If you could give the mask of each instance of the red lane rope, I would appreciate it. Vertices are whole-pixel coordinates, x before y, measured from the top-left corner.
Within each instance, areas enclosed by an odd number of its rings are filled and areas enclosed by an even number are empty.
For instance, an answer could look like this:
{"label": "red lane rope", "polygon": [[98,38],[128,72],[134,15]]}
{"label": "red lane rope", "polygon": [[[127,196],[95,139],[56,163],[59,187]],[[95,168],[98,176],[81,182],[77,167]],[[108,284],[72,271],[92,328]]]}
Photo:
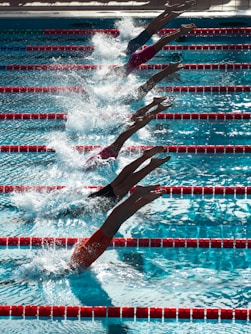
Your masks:
{"label": "red lane rope", "polygon": [[45,29],[44,32],[45,35],[61,35],[65,34],[84,35],[105,34],[111,35],[115,37],[119,36],[120,33],[118,29]]}
{"label": "red lane rope", "polygon": [[21,317],[52,318],[50,319],[57,318],[75,318],[81,320],[93,320],[96,318],[123,318],[135,320],[138,318],[141,319],[173,319],[180,320],[178,319],[201,320],[240,320],[249,321],[251,314],[251,310],[246,308],[239,308],[235,309],[229,308],[199,308],[151,307],[135,307],[113,306],[65,306],[39,305],[41,306],[33,305],[0,305],[0,317]]}
{"label": "red lane rope", "polygon": [[[251,153],[251,145],[170,145],[168,146],[164,146],[164,152],[171,153],[191,153],[214,154],[221,154],[238,153],[247,154]],[[9,153],[16,153],[33,152],[37,153],[44,152],[56,152],[56,150],[45,145],[0,145],[0,152]],[[77,150],[87,152],[92,150],[101,149],[102,147],[98,145],[93,146],[91,145],[78,145],[73,147]],[[140,152],[144,150],[152,148],[154,146],[147,146],[142,145],[140,146],[129,146],[125,149],[130,152]]]}
{"label": "red lane rope", "polygon": [[[2,65],[1,70],[9,70],[13,71],[14,70],[57,70],[57,71],[64,70],[72,71],[73,70],[95,70],[105,68],[112,68],[117,65],[102,65],[98,64],[94,65],[84,64],[30,64],[26,65],[18,64],[14,64],[12,65],[6,65],[5,68]],[[183,70],[236,70],[251,69],[251,63],[221,63],[223,64],[217,63],[202,63],[200,64],[184,64]],[[138,67],[137,70],[159,70],[167,68],[169,64],[143,64]]]}
{"label": "red lane rope", "polygon": [[[245,27],[235,28],[227,28],[223,27],[225,28],[196,28],[194,29],[186,35],[240,35],[245,34],[243,35],[248,35],[251,33],[251,29],[250,27],[244,28]],[[160,31],[160,34],[165,34],[177,30],[177,28],[165,28]]]}
{"label": "red lane rope", "polygon": [[67,118],[67,114],[59,113],[16,113],[18,114],[12,113],[2,113],[4,114],[0,114],[0,120],[66,120]]}
{"label": "red lane rope", "polygon": [[[192,51],[201,50],[247,50],[251,49],[251,44],[192,44],[190,45],[167,45],[162,49],[172,51],[172,50],[176,51],[177,50],[188,50]],[[26,46],[26,51],[92,51],[96,48],[94,46],[68,45],[53,45],[39,46],[35,45],[33,46]],[[147,46],[143,46],[144,49]]]}
{"label": "red lane rope", "polygon": [[25,65],[15,64],[13,65],[6,65],[5,69],[8,70],[58,70],[86,70],[95,70],[103,68],[111,68],[115,66],[116,65],[101,65],[95,64],[97,65],[85,64],[31,64]]}
{"label": "red lane rope", "polygon": [[251,44],[192,44],[188,45],[168,45],[164,46],[163,50],[187,50],[191,51],[204,50],[247,50],[251,48]]}
{"label": "red lane rope", "polygon": [[[251,68],[251,64],[249,63],[202,63],[198,64],[194,63],[196,64],[184,64],[183,69],[186,70],[234,70],[249,69]],[[168,67],[168,64],[144,64],[139,66],[137,69],[140,70],[160,70]]]}
{"label": "red lane rope", "polygon": [[[224,196],[231,195],[242,195],[246,196],[251,194],[251,186],[236,185],[230,186],[198,186],[161,186],[160,189],[164,190],[166,195],[182,195],[180,196],[189,195],[220,195]],[[68,187],[64,185],[56,186],[50,185],[52,186],[38,185],[40,186],[24,185],[0,185],[0,193],[25,192],[31,191],[42,192],[47,192],[56,191],[66,188]],[[82,189],[89,189],[98,190],[103,188],[103,186],[98,186],[93,185],[89,186],[83,186]],[[135,189],[133,188],[130,190],[132,191]]]}
{"label": "red lane rope", "polygon": [[[251,28],[249,27],[245,28],[239,27],[241,28],[196,28],[194,29],[189,33],[187,35],[240,35],[250,35],[251,33]],[[66,34],[87,35],[91,35],[99,33],[107,34],[111,35],[115,37],[119,36],[120,33],[118,29],[45,29],[43,34],[49,35]],[[176,28],[170,28],[168,29],[163,29],[160,31],[160,35],[175,31],[178,29]]]}
{"label": "red lane rope", "polygon": [[[160,113],[157,115],[152,117],[153,119],[164,120],[216,120],[214,121],[221,120],[219,121],[226,120],[251,120],[251,113],[247,112],[231,112],[227,113],[223,112],[211,113],[205,113],[203,112],[199,113],[195,113],[191,112],[189,113]],[[61,113],[6,113],[2,113],[0,116],[0,120],[67,120],[67,114]],[[128,115],[129,117],[133,115]]]}
{"label": "red lane rope", "polygon": [[92,51],[96,48],[94,46],[90,46],[72,45],[48,45],[44,46],[40,45],[35,45],[33,46],[26,46],[26,51]]}
{"label": "red lane rope", "polygon": [[[155,88],[159,92],[168,92],[187,93],[191,92],[196,93],[202,93],[206,92],[217,93],[223,93],[246,92],[251,92],[251,85],[238,85],[236,86],[159,86]],[[60,93],[65,92],[84,93],[86,92],[84,88],[78,86],[58,87],[49,87],[27,86],[0,86],[0,93]],[[118,90],[123,87],[117,87]]]}
{"label": "red lane rope", "polygon": [[[247,249],[251,248],[251,239],[237,238],[238,239],[228,238],[113,238],[110,244],[110,247],[117,248],[128,248],[126,247],[138,248],[206,248],[243,249]],[[85,240],[88,238],[58,237],[57,238],[51,237],[28,237],[25,236],[21,237],[0,237],[0,247],[39,247],[46,246],[67,247],[71,247],[77,243]]]}
{"label": "red lane rope", "polygon": [[248,121],[251,117],[251,113],[234,112],[228,113],[221,112],[213,113],[203,113],[205,112],[198,113],[194,113],[190,112],[192,113],[161,113],[156,116],[156,119],[167,120],[171,119],[172,120],[243,120],[248,119]]}
{"label": "red lane rope", "polygon": [[190,92],[197,93],[201,92],[222,93],[243,92],[250,92],[251,90],[251,86],[247,85],[239,85],[237,86],[158,86],[157,89],[158,92],[165,92],[190,93]]}
{"label": "red lane rope", "polygon": [[56,87],[50,86],[50,87],[30,86],[0,86],[0,93],[53,93],[68,92],[81,93],[85,92],[84,88],[77,86],[72,86]]}

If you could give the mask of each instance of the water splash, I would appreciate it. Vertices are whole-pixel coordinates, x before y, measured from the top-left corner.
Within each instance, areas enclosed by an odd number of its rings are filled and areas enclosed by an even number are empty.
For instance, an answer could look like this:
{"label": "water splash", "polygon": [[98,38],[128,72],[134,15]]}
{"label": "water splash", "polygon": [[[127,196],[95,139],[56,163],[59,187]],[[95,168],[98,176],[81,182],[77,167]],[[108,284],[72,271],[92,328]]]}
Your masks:
{"label": "water splash", "polygon": [[16,281],[42,281],[52,279],[57,279],[61,278],[65,276],[71,272],[66,262],[69,261],[70,255],[68,250],[49,249],[47,250],[40,250],[37,255],[33,258],[31,262],[20,265],[13,273],[13,279]]}
{"label": "water splash", "polygon": [[115,23],[115,27],[120,31],[119,39],[120,43],[127,42],[138,35],[145,27],[139,26],[141,25],[136,25],[134,21],[131,17],[126,17]]}
{"label": "water splash", "polygon": [[99,62],[99,64],[110,64],[114,62],[112,61],[117,61],[120,55],[121,56],[122,54],[121,49],[121,45],[114,38],[107,35],[101,34],[95,34],[92,39],[95,48],[93,52],[91,57],[92,57],[94,63]]}

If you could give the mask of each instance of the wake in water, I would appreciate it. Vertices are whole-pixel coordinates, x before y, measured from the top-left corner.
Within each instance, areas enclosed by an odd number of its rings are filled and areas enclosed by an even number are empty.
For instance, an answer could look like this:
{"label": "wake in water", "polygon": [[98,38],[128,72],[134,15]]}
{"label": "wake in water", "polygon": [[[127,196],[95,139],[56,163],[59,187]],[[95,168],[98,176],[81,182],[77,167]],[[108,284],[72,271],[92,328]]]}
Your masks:
{"label": "wake in water", "polygon": [[95,207],[96,202],[86,198],[91,191],[82,187],[76,187],[70,188],[71,187],[48,193],[46,192],[38,192],[16,193],[12,194],[12,201],[15,206],[22,212],[23,218],[28,221],[34,220],[34,222],[39,222],[41,218],[53,219],[69,215],[72,217],[77,217],[83,215],[97,214]]}

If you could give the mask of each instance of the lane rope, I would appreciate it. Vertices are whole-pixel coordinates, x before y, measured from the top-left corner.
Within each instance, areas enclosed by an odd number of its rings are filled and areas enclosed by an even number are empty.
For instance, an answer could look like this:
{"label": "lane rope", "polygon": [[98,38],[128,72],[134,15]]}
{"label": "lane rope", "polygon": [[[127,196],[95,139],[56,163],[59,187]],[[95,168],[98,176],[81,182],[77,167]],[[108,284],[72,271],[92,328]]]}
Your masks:
{"label": "lane rope", "polygon": [[[166,195],[174,196],[178,195],[182,197],[186,195],[203,195],[210,195],[214,196],[219,195],[224,197],[230,195],[234,196],[238,195],[242,195],[246,197],[251,194],[251,186],[238,185],[224,186],[196,186],[198,185],[190,186],[186,186],[179,185],[175,186],[162,186],[158,189],[164,190]],[[0,193],[25,192],[33,191],[38,192],[50,192],[60,190],[71,187],[64,185],[49,185],[51,186],[43,185],[34,186],[32,185],[0,185]],[[90,186],[82,186],[81,189],[99,190],[103,188],[103,186],[88,185]],[[131,190],[131,192],[134,191],[135,186]],[[76,188],[70,188],[75,190]]]}
{"label": "lane rope", "polygon": [[[187,153],[202,154],[233,154],[237,153],[246,154],[251,154],[251,145],[167,145],[163,145],[165,153],[182,153],[189,154]],[[0,145],[0,152],[5,153],[27,153],[31,152],[36,153],[50,152],[55,153],[56,149],[49,147],[45,145]],[[79,145],[71,147],[81,152],[88,152],[94,150],[101,149],[103,146],[95,145]],[[122,150],[130,152],[141,152],[147,149],[153,148],[153,146],[146,145],[142,145],[136,146],[129,146]]]}
{"label": "lane rope", "polygon": [[170,319],[183,320],[181,319],[198,320],[238,320],[249,321],[251,314],[251,310],[247,308],[238,308],[234,309],[230,308],[218,308],[214,307],[208,308],[196,308],[154,307],[135,307],[113,306],[79,306],[39,305],[0,305],[0,316],[3,317],[20,317],[18,318],[34,317],[38,319],[43,318],[48,318],[53,319],[62,318],[66,319],[71,318],[86,320],[92,320],[100,318],[115,318],[136,320],[137,319]]}
{"label": "lane rope", "polygon": [[[154,89],[158,92],[181,93],[203,93],[207,92],[214,93],[234,93],[251,92],[251,85],[237,85],[235,86],[231,85],[229,86],[158,86]],[[79,93],[87,93],[85,89],[79,86],[65,86],[61,87],[57,86],[52,87],[30,86],[0,86],[0,93],[4,94],[5,93],[64,93],[68,92]],[[115,87],[115,89],[119,90],[123,89],[123,87]]]}
{"label": "lane rope", "polygon": [[[212,248],[233,249],[251,249],[251,239],[237,238],[236,239],[230,238],[113,238],[109,247],[116,248],[204,248],[208,249]],[[0,247],[30,247],[28,248],[37,247],[71,247],[78,243],[88,239],[89,238],[60,237],[34,237],[22,236],[20,237],[11,236],[7,237],[0,237]]]}
{"label": "lane rope", "polygon": [[[192,319],[238,320],[249,321],[251,310],[246,308],[241,309],[221,308],[192,308],[150,307],[82,306],[18,305],[0,305],[0,316],[5,317],[24,317],[49,318],[53,319],[60,318],[69,319],[67,318],[86,319],[105,318],[148,319]],[[167,246],[170,243],[174,247],[182,247],[183,243],[187,247],[197,247],[234,248],[251,248],[251,243],[250,239],[190,239],[132,239],[131,245],[136,242],[137,247],[160,247],[158,244]],[[234,187],[199,187],[195,186],[191,187],[181,187],[165,187],[167,193],[174,194],[204,194],[251,194],[251,187],[244,187],[240,186]],[[218,34],[227,35],[242,35],[250,35],[251,28],[205,28],[203,29],[196,29],[189,35],[214,35]],[[6,241],[6,246],[10,246],[15,244],[28,246],[28,242],[31,247],[33,241],[42,244],[47,240],[47,244],[53,240],[54,244],[62,240],[64,238],[41,238],[17,237],[9,237],[5,238],[0,238],[0,244]],[[238,86],[237,91],[235,87],[215,87],[211,88],[197,87],[187,89],[186,85],[175,89],[179,92],[203,92],[207,91],[214,92],[250,92],[250,86]],[[2,93],[8,92],[12,93],[29,92],[63,92],[67,91],[84,92],[77,87],[73,89],[56,87],[55,88],[35,87],[31,87],[32,91],[23,86],[20,91],[18,87],[16,91],[0,91]],[[106,30],[88,32],[56,31],[46,30],[42,32],[45,34],[83,34],[108,33],[117,37],[119,32],[114,29]],[[119,247],[125,243],[130,248],[130,241],[125,239],[113,239],[113,247]],[[246,149],[241,151],[240,146],[235,146],[233,151],[228,153],[246,153]],[[189,69],[206,69],[204,64],[199,64],[194,68],[186,68]],[[72,242],[74,238],[66,238],[65,243]],[[243,69],[243,64],[237,64],[240,68],[234,69]],[[157,64],[153,69],[159,69],[158,66],[166,66]],[[218,67],[218,68],[211,67],[207,69],[227,69]],[[166,33],[168,29],[164,29],[161,33]],[[144,65],[142,69],[151,69]],[[64,186],[56,186],[58,190]],[[196,147],[196,152],[200,153]],[[8,68],[12,70],[15,68]]]}
{"label": "lane rope", "polygon": [[[14,64],[12,65],[0,65],[0,70],[14,71],[19,71],[23,70],[28,71],[32,70],[33,71],[37,70],[44,71],[70,71],[77,70],[75,71],[82,70],[98,70],[104,68],[108,68],[112,69],[117,65],[101,65],[97,64],[93,65],[87,64],[24,64],[26,65],[20,64]],[[251,69],[251,63],[202,63],[200,64],[184,64],[183,70],[243,70],[247,70]],[[161,70],[167,68],[169,64],[141,64],[136,70]]]}
{"label": "lane rope", "polygon": [[[203,112],[199,113],[193,112],[186,112],[184,113],[160,113],[152,117],[152,119],[161,120],[212,120],[216,121],[235,120],[251,120],[251,112],[221,112],[211,113]],[[2,113],[0,116],[0,120],[59,120],[67,120],[67,114],[61,113]],[[128,117],[132,117],[131,113]]]}
{"label": "lane rope", "polygon": [[[27,34],[62,35],[84,35],[105,34],[111,35],[114,37],[118,37],[120,33],[118,29],[4,29],[0,30],[0,34]],[[232,36],[239,35],[237,36],[243,35],[247,36],[251,34],[251,27],[237,27],[235,28],[224,27],[220,28],[195,28],[185,36],[212,35],[234,35]],[[159,35],[161,35],[172,32],[177,30],[179,28],[167,28],[160,30]]]}
{"label": "lane rope", "polygon": [[[78,51],[85,52],[89,53],[94,51],[95,47],[90,45],[33,45],[29,45],[24,47],[23,46],[9,47],[0,47],[0,51],[58,51]],[[180,44],[170,45],[163,46],[163,50],[172,51],[187,50],[191,51],[206,50],[243,50],[247,50],[251,49],[251,44],[246,43],[242,44],[196,44],[184,45]],[[146,47],[145,44],[141,49]]]}
{"label": "lane rope", "polygon": [[85,93],[85,89],[79,86],[62,86],[64,87],[54,86],[45,87],[37,86],[0,86],[0,93],[63,93],[68,92],[81,93]]}

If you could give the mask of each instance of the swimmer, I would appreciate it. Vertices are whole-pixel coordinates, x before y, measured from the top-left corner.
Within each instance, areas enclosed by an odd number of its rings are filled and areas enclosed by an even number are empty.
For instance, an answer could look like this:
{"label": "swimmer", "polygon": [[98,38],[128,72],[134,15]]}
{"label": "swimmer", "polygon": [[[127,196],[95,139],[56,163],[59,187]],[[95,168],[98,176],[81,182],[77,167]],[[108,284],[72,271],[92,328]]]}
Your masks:
{"label": "swimmer", "polygon": [[[115,179],[109,184],[105,187],[93,193],[88,196],[89,198],[104,197],[110,198],[115,203],[124,197],[130,190],[134,186],[140,181],[147,175],[154,170],[159,167],[170,159],[170,155],[163,158],[152,158],[154,155],[164,152],[164,146],[156,146],[143,152],[142,156],[135,160],[125,167]],[[138,169],[142,164],[150,158],[152,159],[146,166],[139,170]]]}
{"label": "swimmer", "polygon": [[179,38],[180,37],[185,35],[196,27],[195,24],[191,23],[192,24],[182,24],[180,28],[173,32],[163,35],[160,40],[159,39],[156,43],[136,52],[132,53],[128,61],[128,62],[123,65],[114,67],[113,70],[116,74],[123,75],[128,75],[136,68],[142,64],[145,63],[151,59],[167,44]]}
{"label": "swimmer", "polygon": [[[151,103],[139,109],[131,118],[135,122],[126,129],[126,130],[122,132],[114,142],[108,146],[107,146],[95,155],[91,156],[86,162],[84,168],[85,170],[89,170],[97,166],[102,160],[106,160],[110,158],[116,159],[125,142],[134,134],[140,129],[147,125],[159,112],[163,111],[172,106],[173,103],[170,100],[165,103],[166,97],[154,97]],[[148,112],[151,108],[156,107],[153,111]]]}
{"label": "swimmer", "polygon": [[137,186],[132,194],[123,202],[114,208],[103,224],[91,237],[84,241],[79,243],[74,249],[69,263],[68,264],[71,269],[78,269],[85,270],[102,255],[105,250],[110,246],[112,239],[123,223],[141,208],[163,195],[166,191],[158,189],[158,185],[154,185],[145,187]]}
{"label": "swimmer", "polygon": [[193,6],[197,4],[195,0],[190,0],[192,1],[186,1],[182,4],[177,4],[171,5],[167,4],[165,9],[163,13],[162,13],[151,21],[143,32],[142,32],[136,37],[130,41],[129,42],[127,47],[126,54],[129,55],[136,51],[137,49],[147,43],[151,37],[163,28],[173,19],[177,17],[183,13],[184,11],[189,9]]}
{"label": "swimmer", "polygon": [[[163,158],[153,158],[154,155],[159,154],[164,152],[164,146],[156,146],[144,151],[142,155],[138,158],[123,168],[119,174],[112,182],[101,189],[96,191],[92,193],[87,197],[90,199],[94,199],[98,198],[102,200],[98,203],[98,208],[109,210],[115,205],[139,182],[147,175],[151,172],[165,163],[170,160],[170,155]],[[81,204],[80,206],[73,209],[68,209],[61,211],[59,215],[60,217],[69,214],[76,216],[80,215],[84,213],[86,209],[86,204]],[[138,170],[141,165],[149,159],[151,159],[147,165],[142,168]]]}

